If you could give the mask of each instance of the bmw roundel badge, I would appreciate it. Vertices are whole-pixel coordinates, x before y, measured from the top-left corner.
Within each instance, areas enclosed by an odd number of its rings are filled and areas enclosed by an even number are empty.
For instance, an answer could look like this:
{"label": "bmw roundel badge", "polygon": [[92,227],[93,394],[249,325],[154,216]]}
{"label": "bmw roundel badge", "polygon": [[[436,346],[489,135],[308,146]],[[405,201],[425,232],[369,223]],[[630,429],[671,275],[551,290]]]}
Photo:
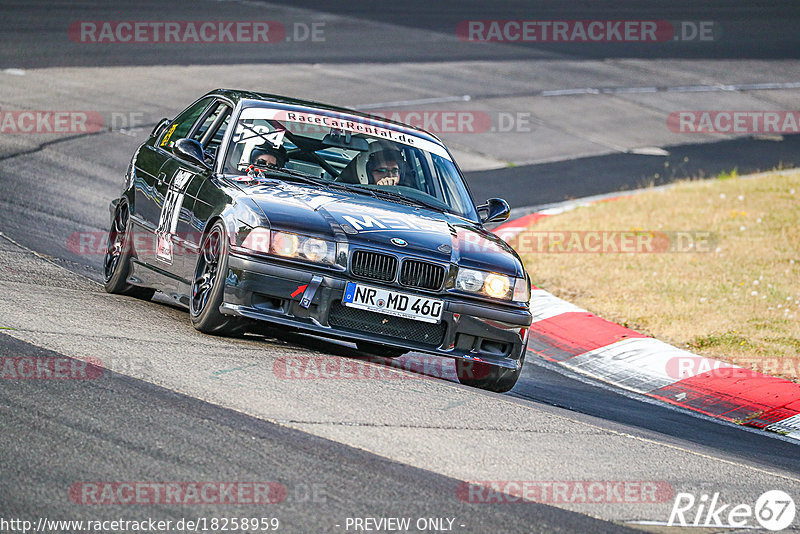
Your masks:
{"label": "bmw roundel badge", "polygon": [[391,243],[397,246],[401,247],[405,247],[408,243],[404,239],[398,238],[397,239],[396,237],[391,239]]}

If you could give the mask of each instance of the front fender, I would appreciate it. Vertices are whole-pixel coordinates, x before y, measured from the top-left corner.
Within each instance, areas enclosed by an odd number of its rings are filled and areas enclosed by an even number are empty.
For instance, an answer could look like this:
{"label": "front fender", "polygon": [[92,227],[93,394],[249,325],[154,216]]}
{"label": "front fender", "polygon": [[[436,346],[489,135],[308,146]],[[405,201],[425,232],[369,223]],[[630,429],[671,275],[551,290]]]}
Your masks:
{"label": "front fender", "polygon": [[270,222],[256,206],[248,206],[248,199],[240,199],[240,200],[220,208],[219,212],[214,214],[207,222],[203,232],[204,236],[217,220],[222,220],[227,232],[232,245],[236,245],[241,243],[253,228],[260,227],[270,228]]}

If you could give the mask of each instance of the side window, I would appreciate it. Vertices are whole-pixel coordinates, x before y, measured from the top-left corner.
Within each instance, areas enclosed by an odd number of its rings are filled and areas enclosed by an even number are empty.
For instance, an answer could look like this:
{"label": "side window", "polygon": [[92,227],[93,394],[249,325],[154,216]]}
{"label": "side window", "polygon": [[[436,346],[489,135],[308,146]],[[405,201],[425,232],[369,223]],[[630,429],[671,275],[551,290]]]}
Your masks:
{"label": "side window", "polygon": [[159,143],[159,147],[170,149],[176,140],[186,137],[191,128],[204,111],[213,100],[212,98],[206,98],[199,101],[185,110],[172,121],[165,131]]}

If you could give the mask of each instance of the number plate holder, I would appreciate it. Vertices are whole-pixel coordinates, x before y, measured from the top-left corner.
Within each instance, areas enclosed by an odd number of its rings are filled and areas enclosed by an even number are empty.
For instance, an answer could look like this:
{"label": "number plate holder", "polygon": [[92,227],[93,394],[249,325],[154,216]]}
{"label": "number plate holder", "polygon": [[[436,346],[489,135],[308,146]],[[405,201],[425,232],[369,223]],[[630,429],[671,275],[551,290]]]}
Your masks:
{"label": "number plate holder", "polygon": [[346,306],[389,315],[436,324],[440,322],[443,309],[443,300],[418,295],[365,285],[353,282],[348,282],[341,302]]}

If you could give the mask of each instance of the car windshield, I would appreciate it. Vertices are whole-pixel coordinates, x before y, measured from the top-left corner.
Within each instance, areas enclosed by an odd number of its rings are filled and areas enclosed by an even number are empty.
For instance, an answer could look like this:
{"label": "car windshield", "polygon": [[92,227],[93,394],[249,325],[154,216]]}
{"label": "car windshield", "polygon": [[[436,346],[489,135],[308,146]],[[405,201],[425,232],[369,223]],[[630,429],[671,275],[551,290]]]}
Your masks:
{"label": "car windshield", "polygon": [[277,169],[283,170],[285,176],[309,177],[322,184],[337,184],[385,199],[415,204],[451,213],[472,221],[478,221],[478,215],[461,176],[447,151],[440,144],[393,127],[379,120],[310,109],[292,110],[263,107],[250,107],[242,110],[234,130],[223,168],[223,174],[235,176],[269,174],[278,178]]}

